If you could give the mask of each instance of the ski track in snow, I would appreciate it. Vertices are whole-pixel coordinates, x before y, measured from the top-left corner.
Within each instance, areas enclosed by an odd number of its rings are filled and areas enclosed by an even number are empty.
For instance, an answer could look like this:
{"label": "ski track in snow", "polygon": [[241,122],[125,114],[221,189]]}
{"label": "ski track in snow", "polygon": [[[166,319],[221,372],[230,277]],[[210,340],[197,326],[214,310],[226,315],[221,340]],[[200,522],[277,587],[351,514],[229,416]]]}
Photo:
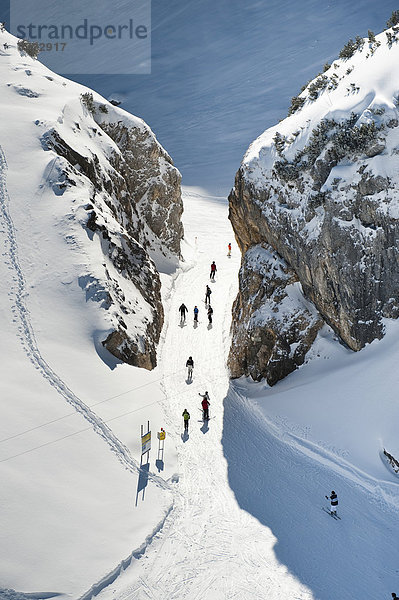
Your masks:
{"label": "ski track in snow", "polygon": [[[220,240],[231,236],[225,216],[212,200],[205,206],[202,197],[193,193],[185,197],[185,209],[190,227],[185,226],[186,236],[197,237],[194,252],[174,282],[170,300],[170,314],[164,335],[160,366],[164,375],[162,385],[169,404],[166,408],[168,436],[178,445],[179,483],[174,505],[163,525],[151,540],[151,545],[113,584],[103,590],[98,600],[234,600],[279,600],[290,597],[296,600],[376,598],[394,586],[398,553],[395,548],[397,512],[390,496],[397,488],[389,483],[380,491],[381,482],[368,478],[345,462],[295,436],[281,432],[268,422],[246,395],[245,382],[229,385],[226,360],[229,343],[230,308],[236,292],[235,279],[239,264],[238,250],[229,261],[221,251]],[[332,480],[343,501],[342,522],[329,519],[320,509]],[[218,267],[216,282],[211,284],[214,321],[212,329],[208,329],[203,295],[209,275],[209,264],[214,258]],[[210,393],[210,420],[208,425],[202,424],[199,393]],[[195,362],[193,381],[189,384],[179,372],[190,354]],[[178,307],[183,300],[189,310],[186,326],[179,327]],[[183,435],[182,412],[186,407],[191,415],[188,438]],[[200,309],[198,328],[193,328],[192,311],[195,303]],[[201,211],[208,216],[201,225]],[[210,223],[216,231],[209,234]]]}
{"label": "ski track in snow", "polygon": [[[10,290],[9,294],[13,302],[12,309],[14,321],[18,324],[18,335],[27,356],[34,366],[55,390],[85,418],[92,426],[94,431],[106,442],[125,468],[136,475],[140,471],[140,467],[136,460],[131,456],[128,449],[115,435],[102,419],[97,415],[82,401],[72,391],[52,369],[40,353],[25,300],[28,294],[24,277],[19,261],[16,231],[9,210],[9,198],[6,183],[7,160],[0,146],[0,219],[3,225],[7,248],[5,254],[8,259],[7,265],[13,272],[14,285]],[[171,486],[161,478],[150,472],[147,477],[156,485],[166,490],[170,490]]]}
{"label": "ski track in snow", "polygon": [[[129,568],[113,586],[103,591],[100,599],[137,600],[167,598],[171,600],[214,600],[239,599],[264,600],[266,592],[269,600],[281,600],[287,588],[295,592],[294,599],[311,600],[312,594],[286,571],[286,567],[275,560],[272,549],[276,540],[270,529],[259,524],[258,520],[239,507],[228,481],[228,469],[221,442],[224,422],[223,403],[230,385],[225,362],[230,341],[228,333],[231,319],[231,306],[236,294],[236,278],[240,257],[236,247],[232,260],[221,254],[220,239],[228,241],[233,238],[226,214],[226,205],[210,202],[204,231],[195,231],[196,240],[193,261],[180,274],[175,284],[170,306],[170,318],[164,341],[160,363],[164,375],[162,387],[170,403],[168,411],[171,417],[168,429],[177,444],[179,459],[179,491],[171,511],[163,526],[152,541],[151,549]],[[218,267],[216,282],[212,283],[213,327],[209,329],[204,302],[205,286],[209,281],[209,264],[214,258]],[[171,372],[178,373],[190,354],[195,362],[192,384],[184,376],[170,377]],[[207,425],[202,422],[200,393],[210,392],[210,420]],[[185,327],[179,325],[178,308],[183,300],[189,310]],[[188,409],[191,416],[188,436],[184,436],[182,414],[184,408]],[[206,222],[224,230],[224,235],[212,237],[206,229]],[[186,195],[186,210],[202,210],[194,207],[196,194]],[[198,328],[193,327],[192,310],[196,303],[200,310]]]}

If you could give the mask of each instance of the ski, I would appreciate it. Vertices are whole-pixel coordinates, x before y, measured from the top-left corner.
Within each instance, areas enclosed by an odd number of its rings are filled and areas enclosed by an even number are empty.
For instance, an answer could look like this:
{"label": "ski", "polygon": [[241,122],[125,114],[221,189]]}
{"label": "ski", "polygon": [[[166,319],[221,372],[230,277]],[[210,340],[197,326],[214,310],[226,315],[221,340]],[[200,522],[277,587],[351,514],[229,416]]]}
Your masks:
{"label": "ski", "polygon": [[333,518],[337,520],[341,520],[341,517],[335,514],[332,514],[327,508],[323,507],[321,507],[323,511],[330,515]]}

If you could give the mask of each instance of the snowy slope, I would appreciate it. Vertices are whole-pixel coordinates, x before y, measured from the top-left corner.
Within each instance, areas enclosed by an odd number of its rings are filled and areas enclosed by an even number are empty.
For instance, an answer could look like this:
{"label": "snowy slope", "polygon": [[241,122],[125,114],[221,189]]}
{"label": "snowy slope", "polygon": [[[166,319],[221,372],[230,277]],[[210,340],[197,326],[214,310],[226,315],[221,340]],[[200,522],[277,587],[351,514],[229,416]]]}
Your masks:
{"label": "snowy slope", "polygon": [[[82,154],[116,145],[108,138],[96,143],[83,124],[96,125],[90,116],[85,115],[78,95],[89,90],[52,74],[39,63],[19,56],[13,37],[3,32],[0,37],[11,47],[1,49],[0,70],[2,119],[0,127],[1,315],[1,395],[2,415],[0,435],[2,486],[0,586],[44,595],[51,593],[78,597],[93,585],[107,578],[145,544],[173,506],[171,478],[175,469],[175,454],[171,446],[158,472],[152,454],[150,473],[140,472],[140,425],[150,421],[154,434],[165,422],[158,373],[143,372],[118,363],[100,344],[109,327],[101,310],[101,296],[94,303],[89,283],[104,272],[105,262],[111,276],[124,290],[126,301],[137,305],[135,321],[130,315],[130,326],[142,332],[145,319],[150,320],[153,307],[145,303],[138,289],[126,281],[103,252],[98,238],[92,241],[82,225],[88,219],[84,206],[90,198],[90,184],[83,175],[65,194],[58,166],[63,160],[42,148],[41,135],[51,125],[76,144],[71,124],[81,121]],[[149,131],[140,120],[126,115],[126,119]],[[110,236],[116,223],[109,213]]]}
{"label": "snowy slope", "polygon": [[[350,58],[338,58],[313,82],[320,82],[320,87],[316,91],[316,99],[312,99],[309,85],[298,96],[305,101],[303,107],[277,125],[268,129],[252,143],[243,160],[243,164],[247,171],[248,180],[260,184],[260,178],[267,176],[269,170],[278,155],[273,140],[277,131],[288,139],[281,150],[287,161],[292,161],[296,153],[305,148],[316,125],[327,119],[342,121],[352,113],[358,115],[357,126],[374,121],[377,125],[386,124],[398,117],[397,106],[395,102],[399,92],[399,84],[396,67],[399,54],[399,37],[391,28],[375,37],[375,42],[370,42],[367,37],[363,39],[362,46],[357,49]],[[396,159],[384,156],[382,169],[384,174],[391,176],[395,174]],[[335,177],[345,178],[344,165],[339,165],[337,171],[333,169],[324,189],[328,189]],[[389,132],[388,156],[397,142],[397,132]],[[394,37],[393,43],[388,42],[387,33]],[[377,155],[373,161],[377,164],[380,159]],[[327,82],[321,83],[323,77]]]}
{"label": "snowy slope", "polygon": [[[16,39],[3,32],[2,38],[9,47],[2,50],[2,73],[4,111],[12,125],[10,129],[3,123],[3,135],[17,136],[25,151],[18,158],[21,168],[27,168],[23,161],[29,160],[36,148],[36,172],[30,174],[30,180],[12,179],[15,169],[9,169],[8,186],[15,185],[17,194],[26,195],[26,183],[34,189],[33,214],[38,205],[38,226],[47,230],[56,227],[70,249],[71,274],[65,273],[65,280],[78,281],[84,295],[98,305],[99,319],[96,341],[101,342],[118,358],[135,365],[150,368],[156,364],[156,347],[163,321],[159,279],[155,265],[150,257],[173,270],[178,260],[182,230],[180,222],[182,207],[180,196],[180,175],[148,126],[141,120],[111,105],[85,88],[56,76],[28,56],[21,57],[16,48]],[[40,239],[41,231],[31,231],[36,242]],[[46,252],[46,245],[42,242],[39,251]],[[36,221],[32,213],[31,224],[33,230]],[[26,212],[32,209],[27,202]]]}
{"label": "snowy slope", "polygon": [[[268,598],[276,600],[286,596],[306,600],[351,599],[361,597],[371,600],[388,595],[397,586],[397,481],[380,460],[375,446],[360,462],[365,436],[372,433],[379,415],[391,413],[396,377],[393,367],[399,352],[394,336],[370,347],[371,351],[378,346],[383,350],[370,356],[379,372],[372,370],[364,352],[353,356],[356,361],[348,362],[348,353],[325,333],[325,341],[311,362],[272,389],[240,381],[230,388],[225,363],[229,343],[230,307],[236,291],[239,251],[234,244],[232,259],[226,257],[227,242],[232,241],[225,203],[192,189],[185,198],[186,261],[181,274],[168,289],[171,299],[169,324],[165,331],[160,366],[151,374],[134,371],[134,382],[145,384],[151,376],[161,379],[169,415],[162,423],[168,429],[165,468],[170,469],[171,447],[178,446],[177,486],[174,507],[142,557],[136,553],[130,567],[102,591],[98,598],[138,599],[164,597],[174,600],[188,598]],[[217,280],[213,285],[214,328],[208,330],[202,299],[211,260],[218,262]],[[321,510],[325,495],[333,486],[339,494],[341,522],[335,522]],[[200,422],[199,395],[207,388],[211,397],[211,419],[207,428]],[[46,573],[46,585],[19,588],[27,590],[60,589],[58,560],[51,573]],[[122,384],[97,367],[94,371],[104,395]],[[89,394],[92,385],[74,363],[71,376],[75,388]],[[98,559],[90,547],[78,577],[91,576]],[[196,362],[193,384],[186,384],[184,363],[188,354],[192,354]],[[192,414],[188,439],[183,439],[181,413],[186,406]],[[183,300],[190,309],[187,325],[180,329],[177,310]],[[112,427],[121,436],[135,423],[113,420]],[[95,480],[102,482],[109,467],[106,452],[101,454],[101,472]],[[392,452],[396,436],[392,428],[385,431],[383,441]],[[190,314],[194,303],[200,307],[200,324],[194,330]],[[154,504],[148,503],[147,488],[142,519],[148,524]],[[99,523],[86,523],[81,515],[78,524],[83,532]],[[110,532],[106,540],[110,555],[116,540]],[[96,365],[86,347],[81,360]],[[119,520],[129,523],[118,499]],[[363,410],[364,391],[369,387],[367,412]],[[63,589],[77,589],[76,582],[63,582]],[[381,400],[373,403],[373,390],[378,386]],[[102,500],[111,492],[104,485],[99,492]],[[147,388],[141,388],[127,396],[139,408],[133,397]],[[342,397],[333,393],[339,381],[342,386]],[[38,469],[37,460],[21,467]],[[154,385],[146,401],[154,402]],[[130,503],[134,503],[136,481],[131,492]],[[115,533],[119,531],[115,517],[111,522]],[[109,417],[113,414],[113,401],[108,403]],[[24,354],[19,364],[27,372]],[[362,429],[357,432],[362,411]],[[118,380],[124,371],[118,366]],[[323,402],[329,388],[329,402]],[[14,336],[13,323],[7,326]],[[138,374],[147,378],[136,382]],[[80,453],[76,463],[83,463]],[[356,440],[358,452],[353,451]]]}
{"label": "snowy slope", "polygon": [[[229,344],[230,313],[237,286],[236,275],[240,257],[238,247],[233,243],[232,258],[227,258],[227,245],[231,238],[231,229],[227,219],[227,207],[223,198],[210,197],[199,188],[187,188],[184,194],[185,209],[184,222],[187,244],[185,248],[186,267],[177,280],[172,300],[170,318],[161,360],[165,375],[164,387],[175,419],[170,431],[178,448],[179,473],[178,496],[172,513],[142,560],[133,562],[130,568],[112,585],[100,594],[99,599],[117,598],[121,600],[150,598],[222,600],[233,598],[245,598],[278,600],[283,592],[304,600],[311,600],[312,594],[275,558],[273,549],[276,539],[269,527],[264,527],[247,511],[240,508],[228,481],[228,464],[223,454],[222,440],[226,426],[223,405],[229,385],[226,360]],[[204,302],[205,286],[209,281],[209,266],[213,259],[217,263],[216,281],[211,283],[211,301],[214,311],[212,328],[208,324]],[[199,393],[207,391],[210,396],[210,421],[203,423]],[[192,355],[195,363],[192,384],[187,381],[184,365],[188,355]],[[179,323],[178,308],[183,300],[189,308],[187,323],[182,327]],[[184,435],[181,413],[186,407],[191,415],[188,435]],[[195,304],[200,308],[198,328],[193,325],[192,310]],[[210,236],[209,223],[200,217],[206,213],[213,228]]]}
{"label": "snowy slope", "polygon": [[[279,600],[286,597],[304,600],[342,600],[387,598],[398,586],[399,480],[380,457],[384,445],[394,454],[397,449],[396,363],[399,356],[396,322],[384,339],[355,354],[341,347],[325,327],[309,363],[272,388],[241,379],[229,385],[225,364],[229,343],[229,312],[237,284],[238,250],[234,244],[232,260],[225,257],[226,241],[231,233],[223,219],[227,207],[199,190],[186,190],[184,221],[188,244],[184,249],[188,267],[176,280],[161,362],[166,376],[164,384],[174,421],[170,431],[178,448],[179,494],[171,514],[142,559],[135,561],[117,580],[100,594],[99,599],[137,600],[166,597],[170,600],[247,598]],[[212,285],[213,327],[208,329],[201,293],[207,284],[209,264],[215,258],[219,270]],[[335,521],[321,509],[328,506],[324,496],[334,489],[338,492],[340,521]],[[200,391],[210,393],[210,420],[207,426],[200,421]],[[195,360],[193,383],[187,383],[183,366],[189,353]],[[190,309],[187,325],[179,327],[178,308],[182,299]],[[184,435],[181,412],[187,407],[191,415],[188,437]],[[200,307],[199,326],[194,329],[190,311],[195,303]],[[199,218],[206,213],[215,225],[211,238],[207,224]]]}
{"label": "snowy slope", "polygon": [[[1,535],[1,585],[35,593],[40,599],[59,592],[78,599],[88,588],[99,589],[116,577],[121,560],[133,554],[132,565],[102,593],[104,598],[256,598],[318,600],[389,597],[391,591],[399,591],[397,541],[398,533],[397,480],[378,457],[383,443],[392,454],[396,453],[395,404],[397,345],[394,332],[350,360],[346,351],[326,337],[313,361],[272,389],[240,381],[229,390],[225,362],[229,340],[230,310],[237,283],[238,251],[235,246],[230,262],[225,255],[232,234],[223,202],[197,192],[187,196],[186,230],[190,247],[183,248],[187,260],[178,279],[163,278],[165,302],[171,302],[160,367],[149,373],[119,365],[112,372],[100,361],[91,341],[97,318],[86,305],[82,310],[81,292],[55,292],[51,282],[40,278],[43,295],[36,296],[31,280],[40,277],[41,246],[46,240],[57,261],[65,256],[56,234],[49,228],[42,232],[36,249],[30,240],[24,193],[17,195],[17,173],[31,173],[28,156],[1,171],[2,198],[1,325],[2,446]],[[138,475],[123,469],[109,447],[114,437],[92,426],[65,401],[76,398],[90,407],[129,448],[133,457],[139,460],[139,425],[150,419],[153,432],[165,425],[168,432],[163,475],[175,494],[174,510],[169,512],[164,527],[152,538],[152,534],[172,506],[172,494],[152,475],[143,495]],[[215,259],[219,268],[214,290],[214,328],[208,331],[203,312],[198,329],[179,328],[176,309],[183,299],[191,309],[193,303],[200,303],[211,260]],[[198,390],[210,390],[213,412],[208,431],[193,418],[189,441],[181,440],[181,412],[185,405],[200,416]],[[334,486],[339,495],[342,521],[337,523],[320,510],[325,494]],[[193,385],[185,384],[184,361],[190,352],[197,361]],[[44,326],[43,312],[47,311],[51,327]],[[151,470],[156,471],[152,452]],[[25,139],[22,124],[18,133]]]}

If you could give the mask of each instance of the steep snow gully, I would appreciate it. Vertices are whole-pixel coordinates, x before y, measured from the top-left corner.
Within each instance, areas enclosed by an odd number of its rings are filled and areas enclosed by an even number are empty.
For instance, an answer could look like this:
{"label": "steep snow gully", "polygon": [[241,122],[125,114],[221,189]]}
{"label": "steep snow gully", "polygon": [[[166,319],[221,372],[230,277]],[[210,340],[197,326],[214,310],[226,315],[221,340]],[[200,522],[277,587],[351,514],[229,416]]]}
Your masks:
{"label": "steep snow gully", "polygon": [[[298,600],[347,600],[384,598],[399,587],[398,510],[396,500],[398,485],[395,481],[378,481],[364,475],[298,436],[284,434],[267,420],[250,397],[250,386],[243,380],[230,384],[226,368],[232,303],[237,291],[237,273],[240,261],[239,250],[233,242],[232,258],[227,256],[227,244],[233,240],[225,199],[212,197],[196,188],[184,192],[186,238],[183,251],[185,259],[168,300],[169,318],[163,332],[159,367],[166,406],[168,439],[164,460],[168,461],[168,444],[176,445],[179,459],[179,482],[171,485],[150,472],[149,477],[162,489],[173,489],[174,503],[165,518],[136,551],[92,586],[82,597],[87,600],[95,596],[102,600],[137,600],[166,598],[170,600],[282,599],[286,597]],[[36,341],[25,299],[27,292],[18,257],[17,237],[10,212],[6,181],[7,159],[0,148],[0,225],[5,238],[3,255],[14,281],[9,293],[19,337],[29,359],[51,386],[85,418],[130,472],[140,476],[140,468],[127,449],[104,422],[71,391],[43,358]],[[342,521],[335,521],[321,511],[324,494],[333,487],[339,491]],[[208,390],[211,402],[209,423],[201,421],[200,394]],[[212,290],[213,324],[208,323],[205,306],[205,287],[208,282]],[[196,363],[192,383],[186,379],[185,363],[190,354]],[[182,411],[186,407],[191,415],[188,435],[183,434]],[[189,309],[186,323],[180,323],[178,308],[183,301]],[[217,265],[216,281],[209,283],[209,267],[213,259]],[[195,325],[192,317],[195,304],[199,307],[199,324]]]}
{"label": "steep snow gully", "polygon": [[[17,325],[19,338],[26,354],[35,367],[48,382],[78,412],[89,422],[93,429],[109,446],[126,469],[136,474],[141,469],[136,460],[132,458],[128,449],[115,435],[105,422],[82,401],[73,392],[52,369],[43,357],[37,344],[29,313],[25,301],[27,293],[24,277],[19,263],[17,239],[15,230],[9,207],[9,198],[6,183],[7,162],[4,152],[0,146],[0,222],[4,232],[5,244],[4,256],[13,272],[13,280],[14,284],[10,289],[9,293],[12,303],[13,318]],[[149,477],[157,485],[164,489],[169,489],[169,484],[150,472]]]}
{"label": "steep snow gully", "polygon": [[[164,374],[163,387],[170,404],[169,411],[171,418],[167,433],[178,446],[180,494],[176,496],[173,510],[143,557],[100,594],[101,599],[115,598],[126,600],[163,597],[176,600],[248,598],[255,599],[280,598],[283,591],[295,592],[297,598],[310,599],[312,594],[287,571],[286,567],[275,558],[273,548],[276,540],[272,532],[238,504],[228,480],[228,463],[223,453],[222,436],[230,411],[223,411],[223,399],[228,396],[229,382],[226,366],[232,303],[237,291],[237,271],[241,260],[235,243],[231,259],[227,255],[227,245],[234,240],[227,216],[227,203],[223,198],[205,197],[198,189],[184,193],[186,248],[182,271],[175,283],[175,289],[170,306],[169,324],[166,330],[160,364]],[[210,394],[210,422],[202,422],[200,392]],[[205,284],[212,286],[211,303],[214,310],[212,326],[208,322],[205,305]],[[185,364],[191,354],[195,363],[192,383],[188,381]],[[188,434],[184,435],[182,413],[186,407],[191,415]],[[186,322],[181,325],[178,309],[183,301],[189,310]],[[216,260],[217,268],[215,282],[208,281],[211,261]],[[199,309],[198,327],[193,323],[193,309],[196,304]]]}
{"label": "steep snow gully", "polygon": [[[170,301],[169,323],[164,330],[160,367],[164,375],[162,386],[169,404],[168,443],[174,442],[178,448],[179,480],[173,509],[145,553],[98,595],[101,600],[137,600],[165,598],[172,600],[280,599],[313,600],[347,600],[384,598],[398,586],[399,551],[397,545],[399,513],[393,500],[399,487],[395,482],[383,482],[364,477],[318,447],[312,447],[296,436],[283,434],[264,418],[254,402],[248,399],[248,384],[243,380],[230,384],[225,364],[229,343],[230,310],[236,293],[239,252],[234,243],[232,258],[227,258],[227,245],[232,239],[225,200],[210,197],[198,190],[185,190],[185,258]],[[332,486],[339,490],[342,521],[335,521],[322,511],[324,496]],[[209,281],[209,267],[212,260],[216,261],[218,270],[212,288],[211,300],[214,311],[212,328],[208,323],[205,308],[205,286]],[[199,394],[208,390],[210,397],[210,422],[202,423]],[[192,383],[186,379],[185,362],[191,354],[195,363]],[[191,415],[188,435],[184,434],[181,414],[186,407]],[[183,301],[190,311],[184,325],[179,322],[178,308]],[[193,307],[199,306],[199,326],[193,323]]]}

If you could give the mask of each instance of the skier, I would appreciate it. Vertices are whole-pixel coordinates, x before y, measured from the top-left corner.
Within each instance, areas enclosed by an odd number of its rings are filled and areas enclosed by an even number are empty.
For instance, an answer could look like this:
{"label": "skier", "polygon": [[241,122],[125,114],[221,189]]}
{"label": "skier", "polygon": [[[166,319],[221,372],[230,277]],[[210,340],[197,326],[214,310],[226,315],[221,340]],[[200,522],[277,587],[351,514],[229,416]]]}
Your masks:
{"label": "skier", "polygon": [[181,322],[185,322],[186,316],[186,312],[188,312],[188,310],[184,303],[183,302],[179,308],[179,310],[181,318]]}
{"label": "skier", "polygon": [[231,257],[231,249],[232,247],[230,242],[229,241],[228,248],[228,252],[227,256],[230,257]]}
{"label": "skier", "polygon": [[188,432],[188,428],[189,424],[190,415],[186,408],[185,408],[182,414],[184,421],[184,431],[187,432]]}
{"label": "skier", "polygon": [[213,280],[215,279],[215,274],[217,270],[216,265],[214,260],[211,265],[210,279]]}
{"label": "skier", "polygon": [[194,323],[198,323],[198,316],[199,310],[197,306],[195,306],[194,309]]}
{"label": "skier", "polygon": [[212,318],[213,310],[210,304],[207,312],[208,316],[209,324],[212,324]]}
{"label": "skier", "polygon": [[325,496],[327,500],[330,500],[331,504],[330,514],[333,515],[337,515],[338,498],[334,490],[333,489],[330,496]]}
{"label": "skier", "polygon": [[206,291],[205,300],[205,304],[211,303],[210,302],[210,296],[212,292],[209,286],[210,285],[206,285]]}
{"label": "skier", "polygon": [[190,380],[192,379],[194,364],[194,362],[191,356],[187,359],[186,366],[188,370],[188,380]]}
{"label": "skier", "polygon": [[210,403],[209,399],[209,395],[207,391],[205,391],[205,394],[198,393],[203,398],[202,402],[203,416],[204,421],[209,419],[209,407]]}

